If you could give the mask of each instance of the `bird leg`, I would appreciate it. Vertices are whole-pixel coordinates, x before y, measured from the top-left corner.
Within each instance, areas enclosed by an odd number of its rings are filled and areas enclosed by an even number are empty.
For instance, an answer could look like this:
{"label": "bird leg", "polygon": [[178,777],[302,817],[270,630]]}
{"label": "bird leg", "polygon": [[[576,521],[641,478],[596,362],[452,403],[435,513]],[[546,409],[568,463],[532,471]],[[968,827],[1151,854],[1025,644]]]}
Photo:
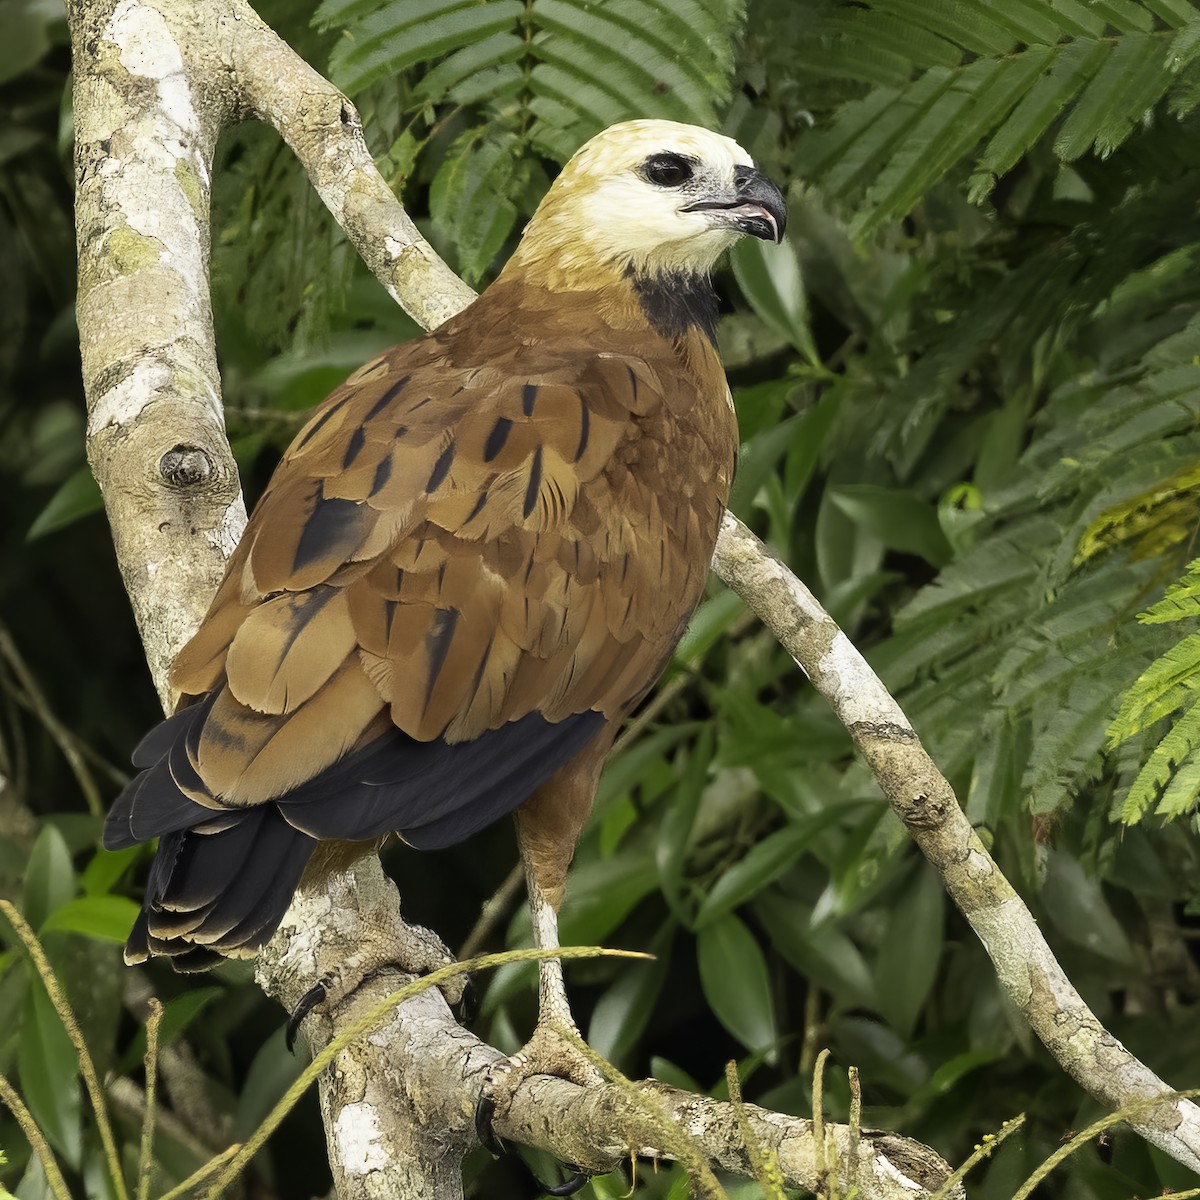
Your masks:
{"label": "bird leg", "polygon": [[[558,948],[558,910],[562,899],[567,871],[580,830],[590,811],[599,773],[616,727],[611,727],[536,791],[516,813],[518,845],[525,868],[535,947],[551,951]],[[539,959],[539,994],[538,1021],[533,1035],[521,1050],[489,1071],[476,1112],[476,1127],[482,1142],[494,1151],[498,1148],[491,1126],[492,1115],[507,1110],[518,1087],[531,1076],[542,1074],[557,1076],[590,1088],[602,1082],[604,1078],[572,1043],[580,1035],[567,998],[560,958]]]}

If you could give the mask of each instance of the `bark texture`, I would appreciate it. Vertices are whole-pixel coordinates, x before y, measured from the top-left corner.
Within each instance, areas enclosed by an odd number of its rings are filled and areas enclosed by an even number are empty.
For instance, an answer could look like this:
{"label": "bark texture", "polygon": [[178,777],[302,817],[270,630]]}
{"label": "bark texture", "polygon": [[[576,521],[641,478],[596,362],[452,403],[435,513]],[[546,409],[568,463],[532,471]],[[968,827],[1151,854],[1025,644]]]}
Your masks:
{"label": "bark texture", "polygon": [[[105,497],[118,556],[159,693],[169,709],[168,666],[205,611],[246,517],[224,431],[208,287],[211,152],[222,127],[249,114],[272,123],[297,153],[319,193],[390,294],[426,327],[436,326],[473,296],[422,240],[372,164],[354,107],[275,36],[243,0],[68,0],[74,50],[80,329],[89,416],[89,456]],[[884,790],[982,938],[1006,987],[1066,1069],[1090,1091],[1114,1107],[1143,1096],[1159,1098],[1138,1126],[1145,1136],[1194,1169],[1200,1166],[1199,1116],[1103,1030],[1058,968],[1030,915],[984,850],[896,704],[800,583],[731,518],[724,527],[713,566],[765,620],[846,721]],[[321,1092],[336,1188],[341,1197],[461,1196],[460,1155],[474,1143],[471,1115],[482,1075],[500,1055],[457,1026],[439,993],[427,993],[401,1006],[386,1025],[344,1052],[323,1079]],[[319,893],[302,893],[258,965],[263,986],[288,1006],[375,936],[406,938],[394,889],[372,858],[329,880]],[[865,1198],[926,1195],[948,1172],[929,1148],[893,1135],[826,1125],[824,1146],[817,1146],[809,1123],[751,1109],[759,1139],[776,1148],[787,1179],[810,1190],[832,1182]],[[498,1132],[599,1169],[633,1150],[661,1149],[638,1106],[621,1091],[587,1092],[561,1080],[537,1079],[523,1086]],[[647,1085],[715,1167],[745,1172],[746,1152],[729,1106]],[[381,975],[332,1013],[305,1025],[312,1045],[325,1045],[335,1027],[380,1000],[393,985]]]}
{"label": "bark texture", "polygon": [[942,879],[945,888],[983,942],[1005,992],[1063,1068],[1092,1095],[1113,1110],[1144,1101],[1145,1109],[1129,1123],[1146,1139],[1192,1169],[1200,1172],[1200,1108],[1178,1095],[1105,1030],[1061,969],[1027,906],[1015,892],[970,825],[951,788],[921,744],[906,716],[858,651],[803,584],[739,521],[727,514],[714,559],[714,570],[769,626],[848,729],[892,807]]}

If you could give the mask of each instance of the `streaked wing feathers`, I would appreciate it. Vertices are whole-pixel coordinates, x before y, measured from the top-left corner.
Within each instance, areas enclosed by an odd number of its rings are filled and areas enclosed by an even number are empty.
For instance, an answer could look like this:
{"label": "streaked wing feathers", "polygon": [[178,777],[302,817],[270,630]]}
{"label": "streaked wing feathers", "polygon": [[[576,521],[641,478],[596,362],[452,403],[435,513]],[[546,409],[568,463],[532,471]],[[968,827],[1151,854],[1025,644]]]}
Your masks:
{"label": "streaked wing feathers", "polygon": [[[658,335],[615,333],[594,314],[548,314],[546,320],[592,327],[572,344],[598,347],[590,353],[512,341],[492,289],[493,306],[427,340],[393,350],[358,371],[309,419],[257,508],[207,619],[175,666],[174,683],[191,696],[217,690],[189,761],[214,796],[231,805],[255,804],[286,794],[367,745],[391,724],[416,741],[467,742],[537,712],[551,724],[590,710],[617,719],[653,682],[701,594],[732,467],[735,427],[724,405],[725,378],[711,349],[691,347],[688,371]],[[693,464],[715,462],[716,476],[694,479]]]}

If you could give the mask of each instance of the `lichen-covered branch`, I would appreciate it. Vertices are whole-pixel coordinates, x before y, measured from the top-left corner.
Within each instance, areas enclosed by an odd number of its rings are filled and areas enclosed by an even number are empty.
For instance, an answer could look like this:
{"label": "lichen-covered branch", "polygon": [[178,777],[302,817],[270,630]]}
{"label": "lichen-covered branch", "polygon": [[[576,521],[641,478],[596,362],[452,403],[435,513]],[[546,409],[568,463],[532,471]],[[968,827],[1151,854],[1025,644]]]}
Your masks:
{"label": "lichen-covered branch", "polygon": [[209,196],[213,151],[218,133],[233,109],[229,91],[202,84],[217,71],[217,60],[201,39],[181,37],[163,12],[153,6],[124,0],[119,3],[74,3],[68,6],[73,45],[78,276],[77,312],[88,413],[88,457],[103,494],[122,571],[156,685],[168,704],[167,667],[201,619],[246,521],[237,474],[225,435],[209,291]]}
{"label": "lichen-covered branch", "polygon": [[[402,1004],[375,1032],[343,1049],[329,1069],[321,1098],[335,1176],[347,1180],[338,1195],[374,1200],[402,1196],[459,1196],[459,1163],[464,1147],[474,1144],[474,1107],[486,1074],[501,1060],[501,1054],[458,1025],[441,994],[433,989]],[[369,938],[395,944],[413,935],[400,919],[399,896],[372,856],[329,878],[317,892],[300,892],[257,970],[260,983],[286,1006],[293,1007],[314,980],[333,970]],[[941,1185],[950,1171],[943,1159],[920,1142],[878,1130],[853,1131],[847,1126],[825,1122],[823,1155],[811,1122],[746,1105],[756,1140],[776,1154],[787,1184],[813,1192],[834,1181],[846,1195],[855,1184],[862,1200],[918,1200]],[[615,1084],[586,1089],[562,1079],[538,1075],[518,1088],[512,1106],[495,1120],[495,1129],[504,1139],[535,1147],[594,1172],[611,1171],[633,1153],[649,1158],[670,1157],[661,1123]],[[715,1169],[747,1175],[753,1170],[732,1106],[648,1081],[638,1086]],[[303,1027],[314,1049],[326,1045],[336,1030],[365,1015],[411,977],[391,972],[373,977],[332,1014],[315,1011]]]}
{"label": "lichen-covered branch", "polygon": [[1107,1032],[1063,972],[1026,905],[1015,892],[970,825],[951,788],[921,744],[906,716],[858,651],[803,584],[739,521],[727,514],[714,559],[714,570],[762,619],[829,703],[850,733],[896,813],[941,877],[947,890],[985,946],[1005,992],[1063,1068],[1092,1095],[1112,1109],[1158,1098],[1131,1123],[1145,1138],[1194,1170],[1200,1171],[1200,1107],[1179,1096]]}

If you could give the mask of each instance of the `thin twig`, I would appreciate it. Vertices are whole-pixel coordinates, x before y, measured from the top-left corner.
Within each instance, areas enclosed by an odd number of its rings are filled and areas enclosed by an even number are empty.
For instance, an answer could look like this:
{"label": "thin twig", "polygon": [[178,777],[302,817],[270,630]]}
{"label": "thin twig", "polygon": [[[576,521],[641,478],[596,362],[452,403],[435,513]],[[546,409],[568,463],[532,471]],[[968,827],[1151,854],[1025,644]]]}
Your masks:
{"label": "thin twig", "polygon": [[199,1187],[240,1152],[243,1147],[240,1143],[235,1143],[208,1161],[195,1172],[162,1196],[158,1200],[176,1200]]}
{"label": "thin twig", "polygon": [[9,1108],[42,1166],[49,1187],[57,1200],[71,1200],[70,1193],[52,1150],[29,1111],[8,1079],[0,1074],[0,1100]]}
{"label": "thin twig", "polygon": [[92,1105],[114,1188],[120,1200],[129,1200],[114,1136],[97,1072],[73,1011],[33,929],[9,901],[0,900],[0,911],[9,921],[25,946],[44,985],[51,1001],[75,1049],[84,1083]]}
{"label": "thin twig", "polygon": [[98,788],[75,744],[74,738],[53,712],[35,677],[26,664],[6,625],[0,622],[0,654],[6,661],[26,694],[35,713],[66,759],[83,793],[90,812],[95,816],[102,816],[105,807]]}
{"label": "thin twig", "polygon": [[859,1069],[852,1065],[847,1070],[850,1095],[849,1123],[849,1148],[848,1153],[849,1165],[848,1169],[849,1179],[852,1189],[857,1182],[857,1167],[861,1130],[862,1108],[862,1095]]}
{"label": "thin twig", "polygon": [[755,1178],[762,1188],[765,1200],[787,1200],[784,1183],[777,1156],[762,1144],[755,1134],[747,1113],[741,1090],[736,1061],[729,1061],[726,1066],[726,1083],[738,1128]]}
{"label": "thin twig", "polygon": [[153,1143],[156,1108],[159,1033],[164,1009],[156,998],[150,998],[149,1003],[149,1013],[146,1023],[146,1050],[144,1058],[146,1085],[146,1107],[142,1124],[137,1183],[137,1200],[148,1200],[153,1159]]}
{"label": "thin twig", "polygon": [[823,1080],[825,1067],[831,1052],[827,1048],[821,1050],[816,1059],[813,1072],[812,1095],[812,1120],[814,1151],[817,1159],[818,1196],[825,1196],[828,1177],[828,1166],[823,1105]]}
{"label": "thin twig", "polygon": [[942,1200],[955,1193],[964,1178],[979,1162],[988,1157],[1012,1134],[1024,1124],[1026,1118],[1024,1114],[1019,1115],[1003,1123],[1000,1132],[994,1135],[985,1134],[970,1156],[953,1172],[928,1200]]}
{"label": "thin twig", "polygon": [[483,904],[478,918],[458,952],[456,957],[461,960],[471,957],[480,951],[493,931],[510,910],[524,883],[524,866],[519,861],[511,870],[499,887]]}

